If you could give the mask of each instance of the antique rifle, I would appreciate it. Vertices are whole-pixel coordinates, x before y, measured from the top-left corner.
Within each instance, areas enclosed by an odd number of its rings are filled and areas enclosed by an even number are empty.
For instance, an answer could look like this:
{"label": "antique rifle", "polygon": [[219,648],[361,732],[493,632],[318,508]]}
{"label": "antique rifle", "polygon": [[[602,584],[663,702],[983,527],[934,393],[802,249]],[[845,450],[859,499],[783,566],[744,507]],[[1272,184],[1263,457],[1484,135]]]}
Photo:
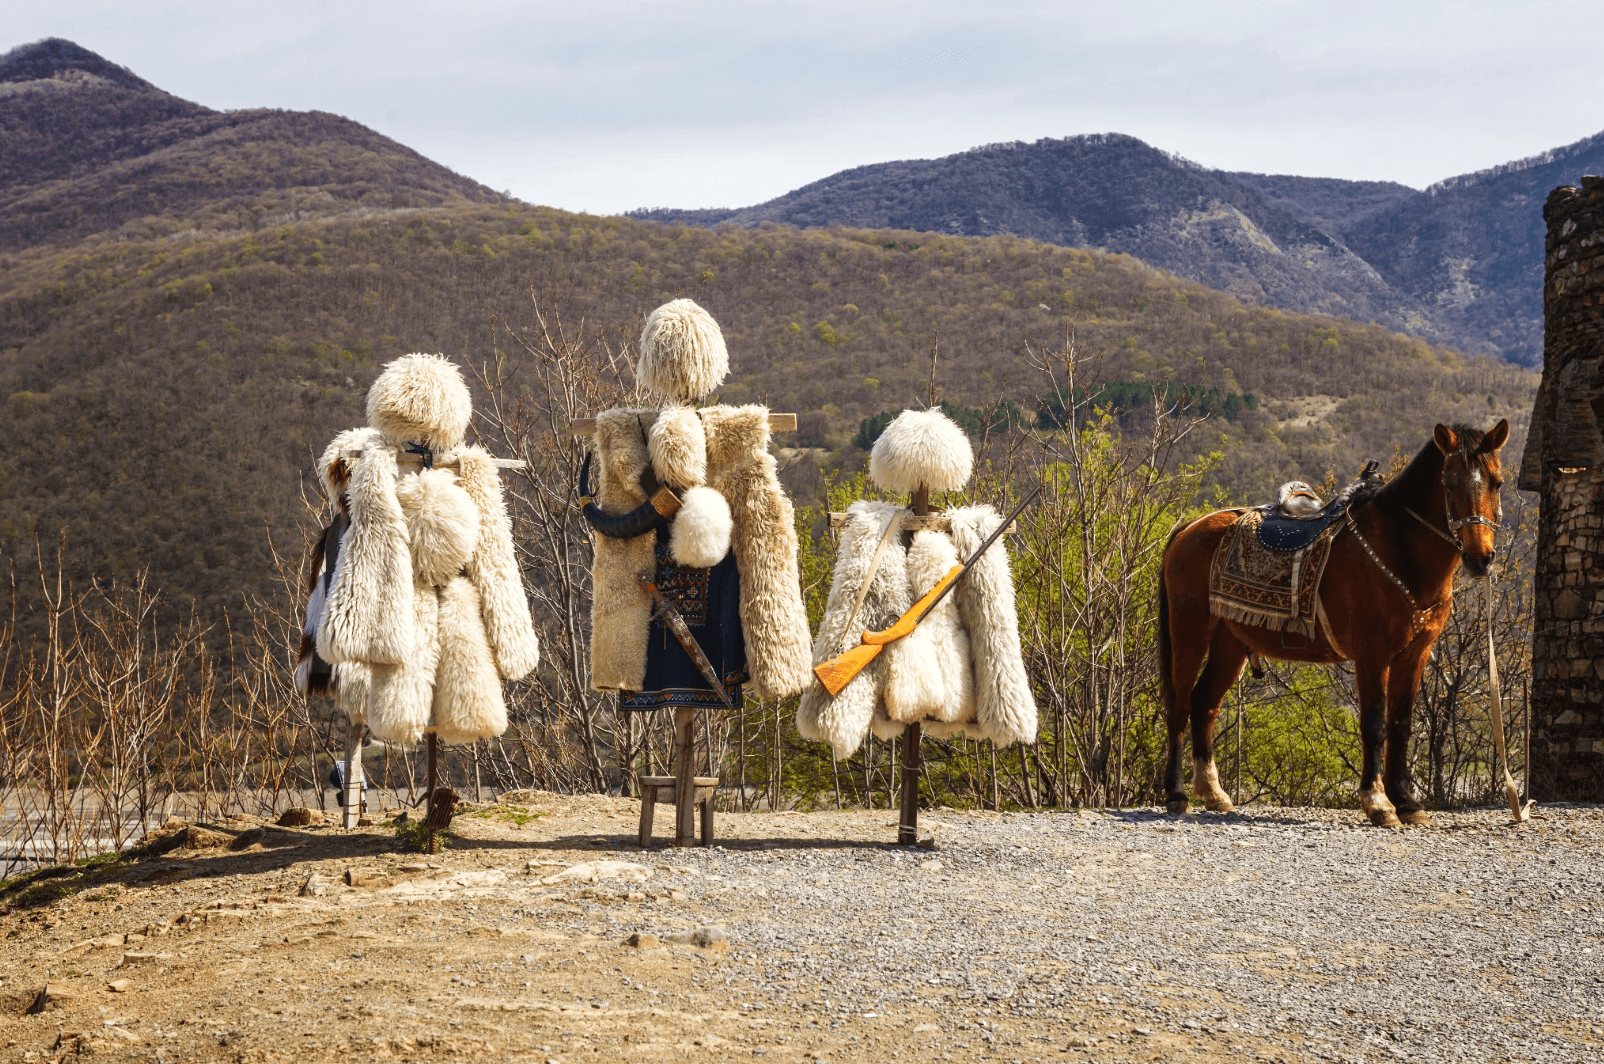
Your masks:
{"label": "antique rifle", "polygon": [[855,677],[876,658],[887,645],[912,633],[926,616],[934,609],[962,576],[975,565],[985,552],[1005,531],[1041,490],[1038,485],[997,527],[966,562],[949,570],[931,589],[890,627],[881,631],[863,631],[859,645],[815,667],[814,672],[831,696],[836,696]]}

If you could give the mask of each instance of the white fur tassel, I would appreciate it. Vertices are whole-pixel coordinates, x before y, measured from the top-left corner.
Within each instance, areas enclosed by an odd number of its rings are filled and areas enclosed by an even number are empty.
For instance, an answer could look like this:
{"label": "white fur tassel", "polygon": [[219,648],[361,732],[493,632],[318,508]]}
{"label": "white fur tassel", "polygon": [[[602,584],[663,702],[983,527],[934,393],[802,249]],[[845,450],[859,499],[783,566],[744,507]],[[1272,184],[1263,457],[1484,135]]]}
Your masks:
{"label": "white fur tassel", "polygon": [[675,515],[670,532],[670,551],[679,564],[693,568],[710,568],[723,560],[730,550],[733,527],[733,518],[728,502],[721,493],[709,487],[694,487],[685,491],[681,508]]}

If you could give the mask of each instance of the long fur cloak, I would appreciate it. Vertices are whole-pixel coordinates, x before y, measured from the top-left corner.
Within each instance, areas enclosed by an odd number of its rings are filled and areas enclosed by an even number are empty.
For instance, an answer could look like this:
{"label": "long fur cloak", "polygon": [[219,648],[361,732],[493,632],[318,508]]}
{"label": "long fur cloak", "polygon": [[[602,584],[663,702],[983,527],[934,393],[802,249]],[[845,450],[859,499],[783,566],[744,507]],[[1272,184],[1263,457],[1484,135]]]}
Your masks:
{"label": "long fur cloak", "polygon": [[[801,691],[809,678],[809,629],[801,592],[793,506],[779,483],[775,460],[769,453],[768,408],[755,406],[672,407],[664,411],[618,408],[598,415],[594,440],[599,469],[596,503],[606,514],[626,514],[646,501],[641,476],[649,467],[657,480],[680,491],[686,504],[673,520],[671,547],[676,559],[689,566],[708,567],[733,548],[740,574],[741,598],[739,610],[753,692],[760,698],[778,698]],[[592,684],[597,690],[640,691],[645,681],[652,603],[637,576],[654,572],[654,536],[649,532],[628,541],[594,535],[592,639]]]}
{"label": "long fur cloak", "polygon": [[[350,520],[317,630],[316,651],[333,666],[340,703],[353,720],[364,719],[376,739],[414,743],[431,727],[448,744],[502,734],[508,723],[501,681],[521,679],[538,665],[539,649],[514,550],[497,467],[485,450],[459,444],[467,421],[466,386],[448,381],[446,410],[436,394],[410,395],[403,390],[444,371],[427,356],[406,356],[392,379],[388,369],[369,395],[369,421],[380,427],[352,429],[337,436],[317,462],[318,473],[330,502],[344,511]],[[401,472],[397,458],[408,441],[442,445],[434,459],[456,458],[454,466]]]}
{"label": "long fur cloak", "polygon": [[[999,540],[909,636],[892,643],[833,699],[815,676],[802,696],[796,720],[802,737],[829,743],[838,758],[850,757],[871,729],[880,739],[899,735],[907,723],[918,722],[931,736],[988,739],[999,745],[1035,741],[1037,710],[1022,659],[1012,579],[1005,544]],[[828,602],[813,649],[813,664],[820,664],[857,645],[863,630],[888,628],[951,569],[972,554],[1001,521],[996,509],[982,504],[949,511],[952,532],[919,531],[906,549],[895,534],[889,542],[856,619],[849,617],[888,522],[903,512],[882,501],[859,501],[850,506],[841,534]]]}

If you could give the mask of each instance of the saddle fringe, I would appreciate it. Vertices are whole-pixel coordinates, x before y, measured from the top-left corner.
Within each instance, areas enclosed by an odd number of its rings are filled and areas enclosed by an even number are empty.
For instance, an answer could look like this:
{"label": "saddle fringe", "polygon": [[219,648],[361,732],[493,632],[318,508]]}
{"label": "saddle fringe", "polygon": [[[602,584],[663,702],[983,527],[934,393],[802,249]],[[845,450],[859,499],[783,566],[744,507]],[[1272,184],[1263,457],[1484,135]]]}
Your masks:
{"label": "saddle fringe", "polygon": [[1210,614],[1226,620],[1276,631],[1301,634],[1310,639],[1316,636],[1316,618],[1290,617],[1286,614],[1278,611],[1257,610],[1230,599],[1211,594],[1209,600]]}

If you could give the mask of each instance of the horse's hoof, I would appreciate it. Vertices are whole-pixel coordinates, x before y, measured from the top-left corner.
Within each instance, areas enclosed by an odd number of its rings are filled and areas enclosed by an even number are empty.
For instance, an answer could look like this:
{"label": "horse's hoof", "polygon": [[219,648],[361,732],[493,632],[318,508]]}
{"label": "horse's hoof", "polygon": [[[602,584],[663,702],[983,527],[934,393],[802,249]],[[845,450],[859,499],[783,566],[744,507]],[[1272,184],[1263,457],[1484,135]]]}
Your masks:
{"label": "horse's hoof", "polygon": [[1172,798],[1167,801],[1166,806],[1167,812],[1172,815],[1182,815],[1187,813],[1189,809],[1189,800],[1184,797],[1180,798]]}
{"label": "horse's hoof", "polygon": [[1235,811],[1235,805],[1228,799],[1222,798],[1210,800],[1206,803],[1206,809],[1211,812],[1224,813],[1231,813]]}
{"label": "horse's hoof", "polygon": [[1432,822],[1429,813],[1423,809],[1399,811],[1398,818],[1401,823],[1414,826],[1428,826]]}
{"label": "horse's hoof", "polygon": [[1402,823],[1392,810],[1379,809],[1369,812],[1369,820],[1373,826],[1387,828],[1401,827]]}

